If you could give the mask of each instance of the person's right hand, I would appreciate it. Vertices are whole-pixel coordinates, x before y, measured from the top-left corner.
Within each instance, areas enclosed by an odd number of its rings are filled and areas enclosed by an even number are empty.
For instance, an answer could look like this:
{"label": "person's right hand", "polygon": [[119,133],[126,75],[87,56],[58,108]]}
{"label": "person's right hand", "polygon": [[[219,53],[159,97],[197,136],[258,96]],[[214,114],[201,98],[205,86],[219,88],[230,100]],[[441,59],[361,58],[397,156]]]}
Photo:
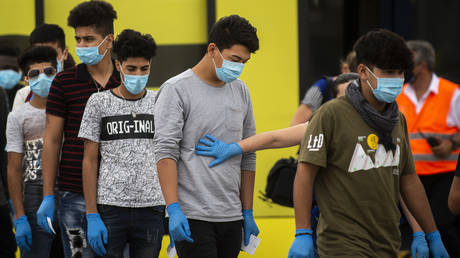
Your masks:
{"label": "person's right hand", "polygon": [[[300,229],[296,230],[296,236],[294,241],[289,250],[288,258],[314,258],[314,248],[313,241],[312,237],[313,231],[309,229]],[[299,234],[304,234],[302,235],[297,235]]]}
{"label": "person's right hand", "polygon": [[106,252],[104,245],[108,243],[108,233],[107,229],[98,213],[90,213],[86,215],[87,221],[87,235],[89,243],[92,249],[100,256],[105,256]]}
{"label": "person's right hand", "polygon": [[191,233],[187,218],[185,216],[181,210],[178,201],[167,206],[167,211],[169,215],[169,231],[171,236],[173,240],[178,242],[186,240],[187,241],[193,243],[194,240],[191,237]]}
{"label": "person's right hand", "polygon": [[43,198],[43,199],[41,204],[37,212],[37,224],[42,228],[48,232],[48,233],[53,234],[53,233],[48,224],[47,218],[48,216],[51,220],[52,223],[54,219],[55,207],[55,196],[53,195],[48,195]]}
{"label": "person's right hand", "polygon": [[14,224],[16,233],[15,236],[17,245],[19,246],[21,250],[30,251],[30,248],[32,244],[32,231],[30,227],[30,225],[27,219],[27,215],[26,217],[25,215],[20,217],[16,220]]}
{"label": "person's right hand", "polygon": [[209,164],[210,168],[219,164],[223,162],[233,156],[242,154],[243,152],[242,148],[236,142],[228,144],[217,139],[206,133],[205,137],[207,137],[210,141],[203,139],[199,139],[199,143],[204,145],[196,145],[195,148],[196,149],[195,153],[199,155],[206,156],[210,156],[216,159]]}
{"label": "person's right hand", "polygon": [[413,240],[411,246],[411,250],[412,258],[429,258],[429,250],[428,245],[425,239],[425,235],[423,231],[418,231],[420,232],[414,232],[413,235]]}
{"label": "person's right hand", "polygon": [[434,258],[449,258],[449,255],[447,251],[444,246],[443,242],[442,242],[440,234],[438,230],[435,231],[427,234],[426,233],[426,238],[428,241],[430,250],[433,257]]}

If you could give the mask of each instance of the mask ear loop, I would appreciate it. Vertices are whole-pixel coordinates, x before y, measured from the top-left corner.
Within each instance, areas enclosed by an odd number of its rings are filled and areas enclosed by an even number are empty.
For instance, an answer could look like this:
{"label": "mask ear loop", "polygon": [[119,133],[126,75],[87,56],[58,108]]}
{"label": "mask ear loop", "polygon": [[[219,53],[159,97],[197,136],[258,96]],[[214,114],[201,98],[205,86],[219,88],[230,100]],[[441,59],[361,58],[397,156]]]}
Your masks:
{"label": "mask ear loop", "polygon": [[[376,79],[378,82],[378,77],[369,69],[367,65],[366,64],[366,68]],[[367,84],[371,89],[372,90],[377,90],[373,88],[370,83],[368,79],[366,79]],[[377,87],[378,89],[378,85],[377,83]]]}
{"label": "mask ear loop", "polygon": [[[108,35],[102,40],[104,41],[100,41],[102,42],[97,46],[98,50],[98,55],[99,53],[99,48],[108,37]],[[107,48],[104,53],[101,55],[105,56],[108,50]]]}

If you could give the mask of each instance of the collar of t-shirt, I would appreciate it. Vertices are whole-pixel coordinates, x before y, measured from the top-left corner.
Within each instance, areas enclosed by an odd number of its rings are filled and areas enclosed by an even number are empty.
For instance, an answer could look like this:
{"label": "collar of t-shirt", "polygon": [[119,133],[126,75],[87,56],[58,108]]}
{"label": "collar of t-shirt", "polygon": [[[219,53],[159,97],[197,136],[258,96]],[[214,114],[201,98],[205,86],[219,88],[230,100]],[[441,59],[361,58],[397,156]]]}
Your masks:
{"label": "collar of t-shirt", "polygon": [[416,107],[416,113],[419,113],[423,105],[430,93],[437,94],[438,94],[439,86],[439,78],[436,74],[432,73],[432,77],[429,88],[428,89],[419,100],[417,97],[414,89],[413,89],[411,84],[407,84],[409,85],[404,89],[404,93],[409,99]]}
{"label": "collar of t-shirt", "polygon": [[[77,65],[77,80],[78,80],[82,82],[87,82],[92,81],[92,79],[91,75],[88,70],[86,64],[81,63]],[[115,67],[115,63],[113,59],[112,61],[113,67],[113,71],[111,76],[107,84],[111,83],[114,84],[119,85],[120,83],[120,74]]]}

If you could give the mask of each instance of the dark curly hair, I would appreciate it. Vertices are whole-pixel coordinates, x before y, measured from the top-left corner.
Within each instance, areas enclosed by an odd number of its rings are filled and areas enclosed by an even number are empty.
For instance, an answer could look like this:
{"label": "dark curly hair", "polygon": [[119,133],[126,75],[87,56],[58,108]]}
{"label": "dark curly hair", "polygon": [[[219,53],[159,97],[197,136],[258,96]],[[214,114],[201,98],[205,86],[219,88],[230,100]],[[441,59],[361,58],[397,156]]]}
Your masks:
{"label": "dark curly hair", "polygon": [[215,43],[220,51],[230,48],[236,44],[240,44],[247,47],[252,54],[259,49],[259,40],[257,36],[257,29],[250,24],[249,21],[244,18],[237,15],[231,15],[229,16],[223,17],[216,22],[211,29],[209,34],[208,43]]}
{"label": "dark curly hair", "polygon": [[113,23],[114,19],[117,19],[117,14],[110,3],[103,1],[95,0],[97,1],[90,1],[84,2],[78,5],[71,10],[68,17],[68,25],[73,28],[89,26],[94,26],[96,31],[103,36],[114,33]]}
{"label": "dark curly hair", "polygon": [[20,49],[6,42],[0,42],[0,55],[14,57],[19,57],[20,53]]}
{"label": "dark curly hair", "polygon": [[130,29],[126,29],[119,34],[113,44],[113,52],[119,62],[125,61],[131,57],[142,57],[148,60],[152,59],[156,53],[157,46],[153,38],[150,34],[145,34],[143,35],[139,32]]}
{"label": "dark curly hair", "polygon": [[65,35],[63,29],[59,26],[55,24],[42,24],[34,29],[31,33],[29,39],[29,43],[32,45],[39,43],[47,43],[51,42],[53,43],[57,43],[59,47],[63,50],[64,50],[66,46],[65,41]]}
{"label": "dark curly hair", "polygon": [[397,34],[385,29],[379,29],[377,30],[370,31],[358,39],[354,46],[354,50],[356,53],[357,64],[364,64],[370,67],[371,69],[375,66],[381,69],[401,70],[402,71],[411,70],[413,65],[412,53],[407,46],[403,38]]}
{"label": "dark curly hair", "polygon": [[36,46],[28,49],[24,52],[20,58],[19,63],[19,65],[22,71],[25,76],[27,74],[32,64],[47,62],[50,62],[55,69],[57,68],[57,54],[54,48],[47,46]]}

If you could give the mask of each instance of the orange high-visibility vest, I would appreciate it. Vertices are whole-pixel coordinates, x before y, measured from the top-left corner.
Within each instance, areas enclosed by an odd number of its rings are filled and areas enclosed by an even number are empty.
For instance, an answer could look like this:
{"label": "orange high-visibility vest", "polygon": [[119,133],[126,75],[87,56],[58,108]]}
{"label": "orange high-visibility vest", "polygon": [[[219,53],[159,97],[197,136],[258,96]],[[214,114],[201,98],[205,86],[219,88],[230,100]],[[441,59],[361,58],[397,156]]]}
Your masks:
{"label": "orange high-visibility vest", "polygon": [[[399,109],[405,116],[407,123],[411,147],[415,163],[416,169],[418,175],[430,175],[448,172],[455,171],[456,167],[457,159],[460,148],[454,151],[446,159],[439,159],[433,153],[430,146],[424,137],[436,136],[442,139],[448,139],[456,134],[460,131],[458,127],[451,127],[447,125],[447,118],[449,113],[452,98],[456,89],[460,86],[440,77],[438,93],[436,94],[431,93],[427,98],[422,108],[418,114],[416,112],[416,107],[406,95],[402,93],[397,97],[397,101]],[[403,88],[403,92],[407,86],[407,83]]]}

